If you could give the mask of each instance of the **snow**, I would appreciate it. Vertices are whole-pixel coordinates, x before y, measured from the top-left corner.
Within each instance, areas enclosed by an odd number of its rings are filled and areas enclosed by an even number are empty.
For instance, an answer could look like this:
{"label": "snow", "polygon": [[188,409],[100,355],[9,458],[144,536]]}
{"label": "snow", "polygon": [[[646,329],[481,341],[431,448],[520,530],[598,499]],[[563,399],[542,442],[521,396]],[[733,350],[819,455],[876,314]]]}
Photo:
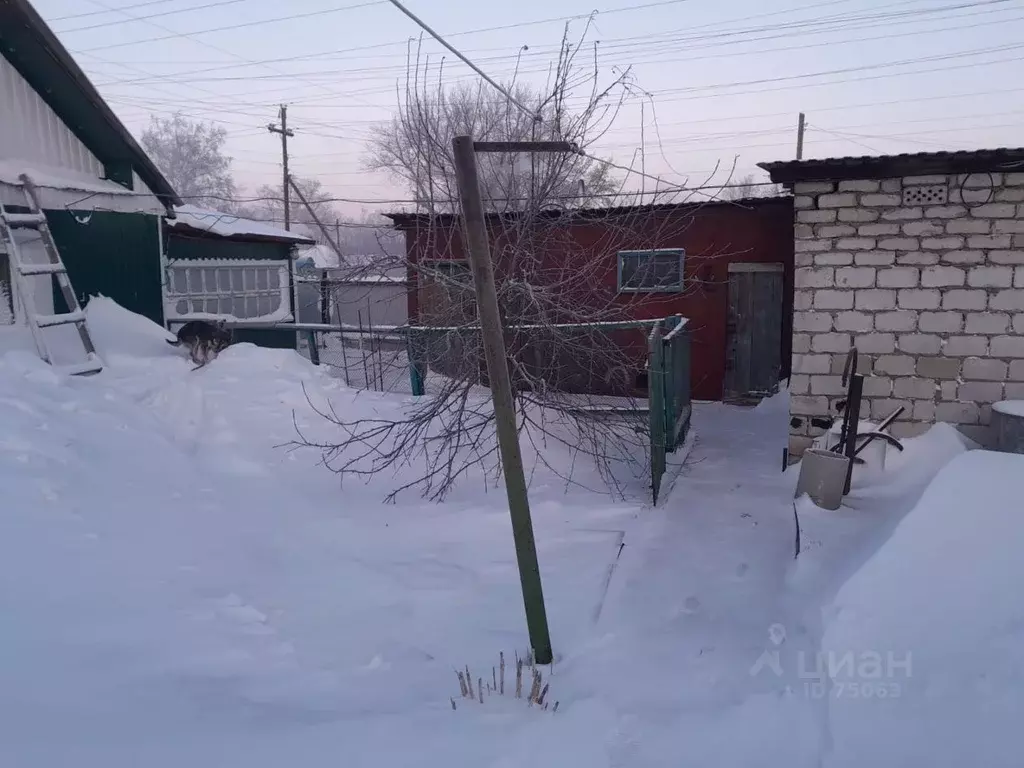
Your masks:
{"label": "snow", "polygon": [[56,168],[39,165],[26,165],[21,161],[0,159],[0,201],[10,205],[24,205],[25,200],[20,179],[21,174],[27,174],[38,189],[40,206],[47,210],[61,210],[68,209],[76,211],[109,210],[158,214],[164,214],[166,210],[156,197],[148,193],[130,190],[115,182],[90,176],[67,168]]}
{"label": "snow", "polygon": [[1024,417],[1024,400],[1003,400],[992,405],[993,410],[1009,416]]}
{"label": "snow", "polygon": [[[484,679],[502,650],[508,659],[528,645],[506,497],[483,473],[469,474],[441,505],[404,493],[391,505],[381,500],[417,467],[341,479],[320,464],[320,454],[286,447],[299,429],[313,440],[335,435],[312,408],[330,406],[341,414],[397,418],[413,401],[406,395],[356,391],[293,352],[237,344],[196,372],[165,330],[103,298],[93,298],[85,313],[106,369],[89,379],[61,376],[20,346],[14,333],[0,333],[0,482],[5,498],[0,523],[0,609],[4,618],[4,653],[0,654],[0,761],[5,765],[176,768],[183,766],[410,766],[748,766],[945,765],[974,753],[982,764],[1008,764],[1015,738],[1021,616],[1013,577],[1020,489],[1006,460],[975,450],[946,424],[910,441],[873,476],[866,475],[835,513],[799,504],[805,550],[794,562],[794,472],[780,466],[789,420],[785,390],[752,409],[698,402],[681,473],[655,509],[641,483],[618,499],[601,492],[585,458],[562,446],[524,444],[534,524],[556,661],[548,671],[556,713],[493,695],[482,705],[460,698],[454,669],[467,666]],[[867,647],[914,651],[906,699],[879,706],[810,696],[793,654]],[[572,485],[536,461],[539,449],[558,468],[576,463],[584,483]],[[941,732],[922,730],[933,715]]]}
{"label": "snow", "polygon": [[268,325],[283,323],[290,323],[294,321],[294,316],[284,304],[268,314],[240,318],[232,314],[195,312],[184,314],[179,314],[171,307],[164,307],[169,323],[182,324],[189,321],[200,321],[217,322],[224,321],[229,325],[233,324]]}
{"label": "snow", "polygon": [[300,268],[310,266],[320,269],[338,268],[339,264],[338,255],[330,245],[322,244],[316,244],[300,250],[296,258],[296,266]]}
{"label": "snow", "polygon": [[1024,666],[1024,595],[1021,591],[1021,546],[1024,541],[1024,522],[1019,501],[1024,495],[1024,456],[976,450],[953,459],[882,547],[839,592],[821,647],[835,658],[850,654],[859,661],[877,655],[882,661],[877,670],[858,666],[833,675],[833,691],[827,702],[833,757],[829,765],[842,766],[926,764],[932,766],[1017,766],[1020,760],[1013,735],[1019,728]]}
{"label": "snow", "polygon": [[311,243],[311,239],[305,235],[280,228],[258,221],[235,216],[222,212],[190,205],[183,205],[174,208],[176,218],[167,220],[168,225],[174,228],[187,227],[227,238],[236,237],[251,237],[270,238],[298,244]]}

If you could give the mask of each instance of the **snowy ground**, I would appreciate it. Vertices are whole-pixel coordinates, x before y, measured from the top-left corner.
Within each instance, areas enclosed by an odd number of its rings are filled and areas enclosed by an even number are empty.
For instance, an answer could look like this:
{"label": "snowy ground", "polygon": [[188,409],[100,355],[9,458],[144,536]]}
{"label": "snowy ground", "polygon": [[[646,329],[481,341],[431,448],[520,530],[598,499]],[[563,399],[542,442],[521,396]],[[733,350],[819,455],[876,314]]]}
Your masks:
{"label": "snowy ground", "polygon": [[[829,514],[800,502],[805,550],[794,566],[793,473],[780,471],[787,416],[784,394],[751,410],[706,403],[695,410],[695,442],[682,474],[657,510],[574,487],[539,469],[532,479],[531,499],[556,659],[550,680],[557,713],[493,696],[482,705],[460,699],[454,669],[468,665],[485,678],[502,650],[508,657],[528,646],[504,494],[471,477],[442,505],[402,496],[396,505],[381,504],[395,477],[343,485],[310,454],[278,447],[294,438],[294,421],[312,436],[330,434],[306,398],[352,412],[387,412],[402,407],[402,396],[354,391],[292,352],[237,345],[200,372],[163,341],[163,332],[105,302],[92,302],[89,321],[108,368],[97,377],[62,379],[22,348],[0,356],[0,481],[4,502],[0,525],[0,602],[5,628],[0,668],[0,765],[35,766],[398,766],[511,766],[850,765],[866,724],[882,710],[851,710],[812,695],[787,654],[849,643],[832,606],[885,591],[856,583],[920,512],[907,514],[941,465],[966,449],[950,428],[913,440],[883,476],[860,479],[846,507]],[[21,343],[4,329],[0,343],[10,349]]]}

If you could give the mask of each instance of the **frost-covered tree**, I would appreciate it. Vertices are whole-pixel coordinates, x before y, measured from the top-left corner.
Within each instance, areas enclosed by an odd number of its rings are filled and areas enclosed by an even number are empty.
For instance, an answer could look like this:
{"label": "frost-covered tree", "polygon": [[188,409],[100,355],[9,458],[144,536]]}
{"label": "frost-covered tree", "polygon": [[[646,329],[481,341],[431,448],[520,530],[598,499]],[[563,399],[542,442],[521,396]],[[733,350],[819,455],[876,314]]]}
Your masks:
{"label": "frost-covered tree", "polygon": [[226,130],[211,122],[191,121],[179,112],[170,117],[151,116],[150,126],[141,135],[142,144],[184,202],[225,211],[232,211],[236,188],[231,172],[231,158],[224,153]]}
{"label": "frost-covered tree", "polygon": [[[401,182],[423,209],[442,209],[457,197],[451,138],[468,134],[481,141],[580,141],[595,120],[591,110],[581,110],[581,114],[569,114],[558,88],[546,94],[524,83],[507,85],[517,100],[543,119],[538,121],[483,82],[430,86],[424,79],[407,85],[394,118],[371,128],[365,161],[369,170],[384,170]],[[579,154],[490,154],[478,158],[484,203],[494,210],[519,210],[540,197],[567,208],[577,204],[600,205],[604,196],[616,192],[621,184],[609,173],[609,166]]]}
{"label": "frost-covered tree", "polygon": [[737,181],[723,186],[721,194],[722,199],[729,200],[738,200],[747,198],[776,196],[782,193],[780,185],[766,185],[758,182],[753,174],[748,174]]}
{"label": "frost-covered tree", "polygon": [[[282,228],[284,223],[284,197],[281,185],[263,185],[255,193],[254,200],[238,210],[241,215],[275,224]],[[331,228],[340,217],[331,200],[331,195],[318,179],[300,178],[293,175],[292,179],[316,215],[333,236]],[[301,230],[320,242],[326,242],[326,238],[317,226],[313,215],[293,189],[289,188],[289,218],[292,225],[302,225]]]}

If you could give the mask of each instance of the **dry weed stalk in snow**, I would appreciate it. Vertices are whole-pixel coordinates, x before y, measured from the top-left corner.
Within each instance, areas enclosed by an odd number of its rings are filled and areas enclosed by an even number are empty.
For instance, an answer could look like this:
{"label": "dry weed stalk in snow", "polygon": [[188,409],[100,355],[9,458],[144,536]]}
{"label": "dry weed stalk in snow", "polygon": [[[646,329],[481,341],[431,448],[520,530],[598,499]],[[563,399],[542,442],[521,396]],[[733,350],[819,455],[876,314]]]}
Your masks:
{"label": "dry weed stalk in snow", "polygon": [[[627,192],[630,173],[616,180],[607,164],[581,153],[480,154],[479,170],[488,213],[499,305],[506,332],[507,356],[524,454],[565,482],[623,496],[649,473],[649,425],[645,402],[648,327],[609,327],[638,317],[653,318],[660,313],[648,306],[659,294],[618,291],[616,252],[667,248],[693,220],[673,215],[658,203],[688,201],[677,186]],[[321,415],[337,427],[341,435],[328,441],[307,441],[301,434],[299,444],[321,450],[325,465],[344,475],[371,476],[386,470],[402,470],[388,500],[411,488],[432,500],[442,500],[462,476],[480,468],[488,482],[498,483],[501,473],[471,276],[462,248],[451,139],[459,134],[490,141],[554,140],[571,142],[585,151],[610,128],[626,101],[639,95],[628,69],[605,80],[596,53],[586,41],[589,21],[579,39],[570,39],[568,25],[547,85],[542,90],[512,81],[507,87],[541,116],[538,122],[490,88],[445,87],[443,70],[413,54],[396,116],[377,130],[370,149],[371,165],[391,171],[406,184],[419,203],[406,236],[414,246],[385,266],[416,274],[420,314],[408,337],[411,356],[428,374],[428,391],[395,416],[354,416],[320,408]],[[567,224],[594,221],[599,241],[584,243]],[[687,254],[689,273],[704,259],[716,258],[720,253]],[[685,280],[684,292],[704,291],[700,268],[696,278]]]}
{"label": "dry weed stalk in snow", "polygon": [[[516,685],[514,698],[520,700],[524,697],[522,684],[524,667],[531,674],[531,686],[527,699],[527,707],[536,706],[544,710],[557,711],[559,704],[556,700],[552,706],[547,697],[551,684],[544,682],[543,673],[533,662],[532,653],[528,653],[525,658],[516,657]],[[504,679],[505,663],[503,651],[499,656],[498,668],[492,667],[492,684],[484,684],[483,677],[478,675],[476,692],[471,685],[472,676],[468,665],[462,670],[455,670],[459,684],[461,698],[484,704],[486,699],[495,696],[504,697]],[[452,709],[457,710],[457,705],[454,697],[450,697]],[[500,679],[496,673],[496,669],[500,671]]]}

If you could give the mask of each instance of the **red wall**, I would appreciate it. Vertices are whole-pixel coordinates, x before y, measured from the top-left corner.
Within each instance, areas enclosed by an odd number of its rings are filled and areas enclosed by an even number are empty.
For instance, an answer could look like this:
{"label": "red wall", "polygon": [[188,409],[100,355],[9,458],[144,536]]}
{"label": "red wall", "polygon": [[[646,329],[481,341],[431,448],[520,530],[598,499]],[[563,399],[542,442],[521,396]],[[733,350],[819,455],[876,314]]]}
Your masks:
{"label": "red wall", "polygon": [[[725,373],[729,264],[736,262],[782,263],[785,267],[785,298],[782,359],[786,369],[790,360],[793,260],[793,215],[791,198],[775,198],[734,203],[715,203],[604,212],[547,219],[539,223],[528,247],[524,247],[523,234],[507,223],[491,222],[492,255],[498,272],[516,270],[514,253],[536,253],[532,281],[559,286],[558,292],[569,301],[578,300],[609,307],[608,319],[653,319],[679,313],[688,319],[691,330],[693,396],[698,399],[721,400]],[[650,248],[684,248],[684,291],[680,293],[617,293],[618,251]],[[425,218],[412,220],[397,218],[398,226],[406,231],[408,257],[412,265],[424,258],[435,260],[464,259],[457,220],[448,217],[429,226]],[[409,293],[409,317],[412,324],[419,318],[419,291]],[[640,358],[645,354],[644,334],[637,331],[628,344]],[[410,266],[410,285],[417,285],[415,268]],[[511,239],[517,239],[517,249],[507,247]]]}

